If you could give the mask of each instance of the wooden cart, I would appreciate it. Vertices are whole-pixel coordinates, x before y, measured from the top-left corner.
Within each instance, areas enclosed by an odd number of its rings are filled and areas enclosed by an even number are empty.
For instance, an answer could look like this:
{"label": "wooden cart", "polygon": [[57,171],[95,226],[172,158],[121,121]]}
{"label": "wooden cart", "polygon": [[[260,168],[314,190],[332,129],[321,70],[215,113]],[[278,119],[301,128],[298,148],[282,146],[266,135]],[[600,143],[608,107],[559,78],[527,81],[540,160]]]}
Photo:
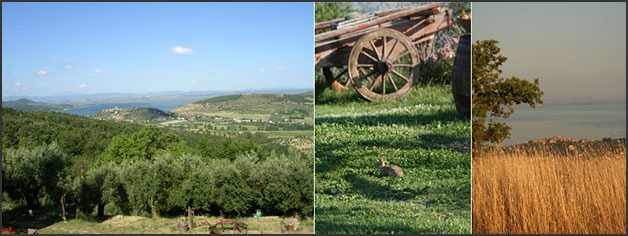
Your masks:
{"label": "wooden cart", "polygon": [[351,19],[342,18],[315,24],[315,30],[329,29],[329,31],[315,35],[315,69],[322,69],[326,79],[334,90],[343,91],[351,84],[362,97],[371,101],[398,99],[406,95],[411,89],[419,73],[419,66],[429,55],[431,42],[435,33],[447,29],[455,24],[450,11],[442,8],[442,3],[435,3],[412,8],[407,7],[367,14]]}

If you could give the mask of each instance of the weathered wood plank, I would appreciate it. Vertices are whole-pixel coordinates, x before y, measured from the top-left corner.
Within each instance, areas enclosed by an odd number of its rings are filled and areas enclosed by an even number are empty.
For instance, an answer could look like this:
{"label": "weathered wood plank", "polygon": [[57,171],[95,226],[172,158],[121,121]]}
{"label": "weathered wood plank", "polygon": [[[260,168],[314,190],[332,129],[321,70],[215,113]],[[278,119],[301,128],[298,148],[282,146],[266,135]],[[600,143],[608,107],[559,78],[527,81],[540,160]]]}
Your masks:
{"label": "weathered wood plank", "polygon": [[443,3],[433,3],[417,8],[411,9],[395,12],[391,14],[374,19],[363,24],[357,25],[349,28],[331,31],[320,34],[315,36],[315,41],[319,41],[336,37],[346,34],[364,29],[390,21],[406,17],[422,15],[432,15],[438,13],[438,9]]}

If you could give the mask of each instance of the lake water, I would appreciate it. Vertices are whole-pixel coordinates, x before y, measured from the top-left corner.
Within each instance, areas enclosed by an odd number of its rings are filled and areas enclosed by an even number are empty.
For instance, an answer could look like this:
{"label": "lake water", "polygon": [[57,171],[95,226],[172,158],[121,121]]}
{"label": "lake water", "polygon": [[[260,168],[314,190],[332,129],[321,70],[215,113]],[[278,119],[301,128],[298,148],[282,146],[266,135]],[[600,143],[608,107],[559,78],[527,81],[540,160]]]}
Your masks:
{"label": "lake water", "polygon": [[534,109],[528,107],[524,108],[517,108],[512,116],[505,120],[507,124],[512,127],[511,134],[511,138],[503,142],[504,145],[526,142],[532,139],[551,137],[559,135],[572,138],[585,139],[601,139],[606,137],[619,138],[626,138],[626,103],[619,104],[583,105],[548,106],[538,107]]}
{"label": "lake water", "polygon": [[209,98],[216,95],[210,96],[206,95],[204,96],[191,96],[168,98],[144,99],[139,99],[131,101],[110,102],[102,103],[87,104],[82,106],[78,108],[69,109],[61,112],[77,115],[84,116],[90,116],[104,109],[116,107],[124,109],[128,109],[136,107],[146,107],[155,108],[166,111],[170,111],[180,106],[186,105],[197,101]]}

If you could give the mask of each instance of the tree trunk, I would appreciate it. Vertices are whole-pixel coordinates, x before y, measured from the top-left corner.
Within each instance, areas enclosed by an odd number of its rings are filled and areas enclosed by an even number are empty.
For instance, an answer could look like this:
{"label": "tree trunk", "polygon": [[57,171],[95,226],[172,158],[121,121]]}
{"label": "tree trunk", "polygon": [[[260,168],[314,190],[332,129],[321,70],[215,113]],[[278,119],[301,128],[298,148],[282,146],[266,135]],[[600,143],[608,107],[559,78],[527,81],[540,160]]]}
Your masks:
{"label": "tree trunk", "polygon": [[104,203],[100,203],[99,202],[98,207],[97,211],[98,209],[97,216],[99,217],[103,217],[104,215],[104,209],[105,205]]}
{"label": "tree trunk", "polygon": [[62,218],[64,223],[67,223],[66,211],[65,204],[65,195],[63,195],[60,200],[61,207],[62,213]]}
{"label": "tree trunk", "polygon": [[33,211],[36,206],[36,199],[35,199],[31,196],[26,196],[25,199],[29,215],[33,216]]}
{"label": "tree trunk", "polygon": [[154,203],[154,196],[151,196],[150,199],[150,205],[152,217],[155,218],[159,216],[158,213],[155,208]]}
{"label": "tree trunk", "polygon": [[196,225],[194,221],[194,209],[190,207],[188,207],[188,219],[189,223],[188,224],[191,230],[192,229],[196,227]]}

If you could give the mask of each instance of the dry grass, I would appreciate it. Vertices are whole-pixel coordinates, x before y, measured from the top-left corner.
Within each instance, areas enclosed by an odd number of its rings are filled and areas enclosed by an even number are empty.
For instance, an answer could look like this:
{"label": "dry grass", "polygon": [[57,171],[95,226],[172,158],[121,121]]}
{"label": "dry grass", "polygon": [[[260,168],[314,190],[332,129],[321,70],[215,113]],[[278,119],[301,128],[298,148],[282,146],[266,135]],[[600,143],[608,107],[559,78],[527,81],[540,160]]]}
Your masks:
{"label": "dry grass", "polygon": [[[40,229],[38,233],[45,234],[180,234],[176,227],[181,218],[151,218],[136,216],[125,216],[123,217],[113,217],[102,222],[92,222],[76,219],[70,220],[66,223],[60,222],[55,223],[45,228]],[[266,216],[259,218],[241,218],[248,226],[248,230],[247,234],[278,234],[282,233],[279,226],[283,219],[276,216]],[[209,234],[209,228],[200,222],[206,221],[211,224],[217,223],[220,219],[219,217],[213,217],[197,216],[195,219],[199,226],[186,233],[189,234]],[[313,234],[313,220],[310,218],[300,221],[298,230],[289,232],[292,234]],[[237,234],[235,230],[228,229],[222,232],[224,234]]]}
{"label": "dry grass", "polygon": [[564,234],[594,233],[603,234],[609,233],[626,234],[626,151],[625,142],[617,148],[606,150],[606,154],[594,157],[588,153],[600,153],[600,148],[579,148],[565,151],[554,148],[537,148],[546,150],[518,150],[510,148],[507,152],[501,150],[474,156],[472,166],[472,197],[473,233],[535,233]]}

